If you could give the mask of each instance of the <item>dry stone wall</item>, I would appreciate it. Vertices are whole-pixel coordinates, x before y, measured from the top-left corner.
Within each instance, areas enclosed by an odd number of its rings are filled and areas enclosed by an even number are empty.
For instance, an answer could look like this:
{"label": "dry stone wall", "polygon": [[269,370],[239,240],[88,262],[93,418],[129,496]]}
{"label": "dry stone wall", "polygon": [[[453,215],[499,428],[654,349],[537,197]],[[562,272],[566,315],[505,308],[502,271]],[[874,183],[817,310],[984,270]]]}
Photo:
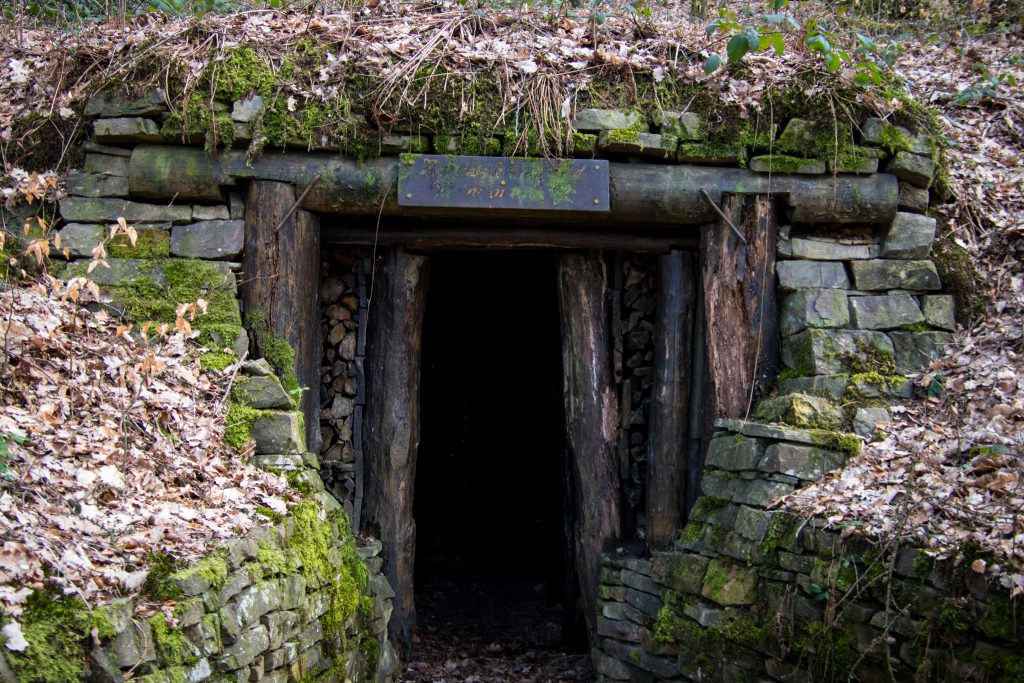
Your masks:
{"label": "dry stone wall", "polygon": [[[575,113],[574,155],[628,161],[743,167],[767,176],[835,174],[835,179],[884,172],[899,178],[898,212],[890,226],[846,225],[839,234],[817,213],[815,226],[792,221],[779,232],[778,267],[784,371],[777,398],[764,404],[759,419],[803,428],[723,421],[709,451],[702,497],[675,547],[648,557],[609,557],[602,575],[594,666],[606,680],[804,680],[845,677],[844,667],[868,681],[887,671],[942,679],[1018,680],[1023,671],[1018,630],[998,589],[958,566],[934,563],[917,550],[866,545],[769,507],[772,501],[842,463],[853,443],[843,429],[868,435],[885,416],[882,401],[910,391],[902,376],[942,350],[954,326],[953,300],[943,293],[930,253],[936,224],[927,216],[928,190],[938,170],[934,145],[928,138],[872,118],[848,136],[799,118],[726,144],[712,141],[702,117],[691,112],[663,112],[653,119],[635,112],[594,109]],[[92,272],[114,309],[132,316],[164,312],[155,296],[211,299],[212,316],[197,325],[202,343],[228,359],[246,354],[249,346],[235,291],[244,237],[244,209],[237,187],[195,187],[196,203],[151,203],[133,193],[129,170],[133,144],[248,145],[257,133],[264,104],[258,97],[217,104],[233,135],[210,141],[203,130],[183,132],[161,93],[147,93],[135,101],[114,96],[94,99],[86,113],[95,118],[82,170],[70,174],[60,210],[69,274],[84,273],[93,248],[120,217],[137,226],[140,244],[107,243],[109,268]],[[229,674],[232,680],[285,681],[316,672],[359,680],[387,680],[393,669],[393,652],[385,640],[390,594],[374,546],[360,551],[368,571],[364,596],[373,602],[327,634],[331,611],[323,607],[332,582],[304,581],[304,564],[268,562],[297,538],[288,520],[227,548],[225,578],[183,587],[182,613],[175,616],[186,646],[170,659],[155,632],[120,618],[118,633],[98,648],[94,668],[113,681],[130,669],[156,680],[193,680]],[[232,401],[250,411],[255,464],[284,471],[332,518],[330,547],[339,556],[345,545],[338,500],[350,511],[359,511],[359,415],[365,399],[361,366],[365,292],[361,256],[353,252],[326,258],[321,293],[324,340],[320,393],[322,452],[307,453],[294,400],[264,364],[248,364]],[[623,412],[622,472],[635,529],[642,534],[652,297],[654,264],[626,257],[619,262],[617,366]],[[384,135],[368,128],[358,135],[374,155],[413,152],[502,154],[499,138],[468,140],[445,135]],[[336,152],[337,143],[305,139],[289,146]],[[821,135],[845,143],[822,155]],[[322,463],[330,493],[317,472]]]}

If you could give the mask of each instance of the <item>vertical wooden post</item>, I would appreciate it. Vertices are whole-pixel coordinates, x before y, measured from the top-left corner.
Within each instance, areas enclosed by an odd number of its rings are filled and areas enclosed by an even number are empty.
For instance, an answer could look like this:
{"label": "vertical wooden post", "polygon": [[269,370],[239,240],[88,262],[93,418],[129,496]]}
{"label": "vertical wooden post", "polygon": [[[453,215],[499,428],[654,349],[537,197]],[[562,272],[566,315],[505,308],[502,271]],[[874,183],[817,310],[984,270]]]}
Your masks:
{"label": "vertical wooden post", "polygon": [[691,387],[691,345],[695,298],[695,277],[690,254],[678,251],[659,257],[658,306],[655,324],[652,404],[650,417],[646,508],[648,545],[653,548],[670,544],[682,526],[685,484],[688,423],[689,419],[689,394]]}
{"label": "vertical wooden post", "polygon": [[394,609],[389,628],[390,637],[404,654],[408,653],[416,620],[413,593],[416,531],[413,516],[413,492],[416,468],[416,451],[420,437],[419,389],[421,370],[422,325],[427,293],[427,257],[408,254],[399,247],[383,252],[371,277],[371,295],[368,302],[368,324],[365,369],[368,395],[373,397],[365,407],[363,431],[365,467],[363,529],[377,534],[383,543],[388,578],[395,592]]}
{"label": "vertical wooden post", "polygon": [[281,221],[296,201],[295,187],[289,184],[271,181],[257,180],[251,183],[246,202],[245,227],[245,246],[241,294],[244,310],[262,315],[273,335],[288,342],[294,351],[296,376],[300,387],[306,388],[300,404],[305,420],[307,449],[319,451],[320,440],[319,417],[321,346],[320,318],[318,299],[320,264],[320,233],[318,216],[298,209],[287,220]]}
{"label": "vertical wooden post", "polygon": [[773,198],[767,195],[724,195],[722,210],[744,235],[748,244],[743,244],[725,222],[703,228],[701,248],[705,310],[708,368],[713,387],[716,417],[746,417],[755,392],[772,380],[777,368],[779,350],[777,308],[774,285],[777,231]]}
{"label": "vertical wooden post", "polygon": [[580,604],[591,638],[596,634],[597,588],[605,542],[618,539],[621,533],[620,496],[617,450],[619,422],[616,393],[611,366],[610,332],[606,308],[607,277],[606,266],[600,252],[560,256],[558,273],[561,320],[567,444],[572,465],[577,502],[575,531],[576,571],[580,589]]}

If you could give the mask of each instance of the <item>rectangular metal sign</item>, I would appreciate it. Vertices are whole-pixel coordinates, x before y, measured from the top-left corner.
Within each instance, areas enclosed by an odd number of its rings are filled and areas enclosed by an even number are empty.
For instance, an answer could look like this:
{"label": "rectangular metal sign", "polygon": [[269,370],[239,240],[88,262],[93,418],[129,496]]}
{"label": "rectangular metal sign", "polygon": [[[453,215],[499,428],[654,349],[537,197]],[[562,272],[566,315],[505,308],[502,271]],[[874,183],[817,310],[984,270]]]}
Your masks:
{"label": "rectangular metal sign", "polygon": [[553,159],[431,155],[410,155],[401,156],[398,183],[398,204],[403,206],[478,208],[520,210],[529,209],[609,212],[609,169],[607,160]]}

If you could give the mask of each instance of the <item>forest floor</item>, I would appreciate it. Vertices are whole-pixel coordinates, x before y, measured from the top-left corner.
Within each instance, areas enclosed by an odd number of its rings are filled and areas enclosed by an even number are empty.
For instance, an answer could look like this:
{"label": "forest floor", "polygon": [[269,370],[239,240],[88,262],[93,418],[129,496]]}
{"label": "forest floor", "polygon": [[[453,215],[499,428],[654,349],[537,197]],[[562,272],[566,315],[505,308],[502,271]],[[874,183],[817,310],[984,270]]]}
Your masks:
{"label": "forest floor", "polygon": [[521,574],[447,563],[441,571],[434,571],[416,592],[417,626],[411,655],[401,679],[402,683],[565,683],[594,680],[586,652],[568,647],[563,637],[563,609],[557,602],[545,599],[543,584],[532,581]]}

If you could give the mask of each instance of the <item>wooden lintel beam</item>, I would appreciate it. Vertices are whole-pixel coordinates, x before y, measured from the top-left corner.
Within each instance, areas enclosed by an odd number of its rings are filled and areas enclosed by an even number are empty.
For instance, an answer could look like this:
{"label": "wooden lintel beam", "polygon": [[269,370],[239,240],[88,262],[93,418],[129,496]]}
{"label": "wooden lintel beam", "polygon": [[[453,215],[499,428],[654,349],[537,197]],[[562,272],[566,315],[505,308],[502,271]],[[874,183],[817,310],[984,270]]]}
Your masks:
{"label": "wooden lintel beam", "polygon": [[[535,219],[551,223],[584,224],[597,228],[643,224],[653,226],[703,225],[719,219],[702,190],[719,206],[725,194],[774,195],[786,198],[790,220],[799,223],[851,223],[888,224],[897,212],[898,180],[887,174],[863,175],[770,175],[737,168],[611,163],[610,168],[610,210],[606,213],[585,213],[549,210],[508,211],[487,210],[488,220]],[[361,162],[334,154],[293,152],[265,153],[250,165],[244,152],[226,152],[215,157],[198,148],[140,145],[133,150],[129,168],[129,186],[132,197],[172,201],[219,201],[220,188],[255,179],[273,180],[308,187],[315,177],[320,179],[302,201],[301,208],[318,213],[380,217],[462,218],[484,214],[479,208],[433,208],[400,206],[398,202],[398,159],[394,157]]]}

